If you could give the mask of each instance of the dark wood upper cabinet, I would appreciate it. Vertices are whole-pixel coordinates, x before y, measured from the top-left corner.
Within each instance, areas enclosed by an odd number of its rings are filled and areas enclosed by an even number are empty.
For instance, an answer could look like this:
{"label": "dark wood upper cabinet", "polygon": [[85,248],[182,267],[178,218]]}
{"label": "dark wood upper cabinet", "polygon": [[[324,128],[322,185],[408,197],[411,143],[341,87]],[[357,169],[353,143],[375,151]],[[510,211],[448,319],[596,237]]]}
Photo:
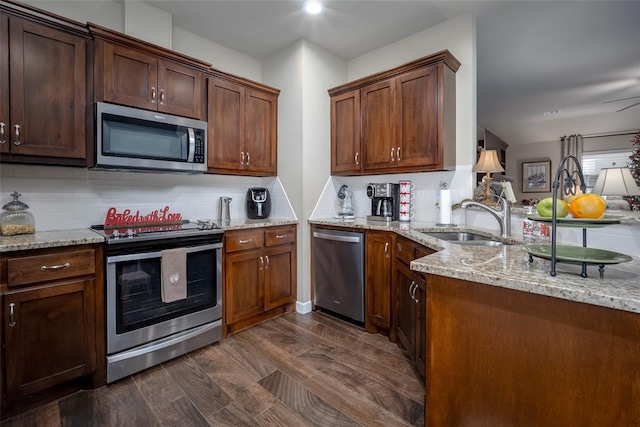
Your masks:
{"label": "dark wood upper cabinet", "polygon": [[331,102],[332,137],[331,142],[333,175],[347,175],[414,172],[448,170],[455,168],[455,73],[461,64],[447,51],[442,51],[393,69],[357,80],[329,90]]}
{"label": "dark wood upper cabinet", "polygon": [[0,52],[0,151],[3,155],[2,159],[14,162],[47,163],[70,165],[86,165],[92,151],[91,131],[92,127],[89,113],[91,104],[90,85],[91,65],[88,57],[91,50],[88,31],[84,28],[61,19],[49,20],[46,14],[33,13],[25,14],[25,10],[17,5],[2,3],[0,18],[0,41],[2,48]]}
{"label": "dark wood upper cabinet", "polygon": [[214,173],[260,176],[275,176],[277,172],[277,108],[278,90],[241,79],[225,78],[210,76],[208,82],[208,171]]}
{"label": "dark wood upper cabinet", "polygon": [[180,54],[104,28],[93,24],[88,25],[96,39],[94,59],[95,73],[95,93],[96,101],[102,101],[203,120],[206,119],[204,73],[210,64]]}

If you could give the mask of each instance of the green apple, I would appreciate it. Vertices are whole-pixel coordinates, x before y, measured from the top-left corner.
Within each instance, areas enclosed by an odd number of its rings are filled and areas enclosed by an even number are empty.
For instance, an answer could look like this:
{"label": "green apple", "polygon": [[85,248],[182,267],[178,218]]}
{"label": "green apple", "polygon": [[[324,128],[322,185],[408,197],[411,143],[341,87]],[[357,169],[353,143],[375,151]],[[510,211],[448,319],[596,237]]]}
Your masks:
{"label": "green apple", "polygon": [[[537,204],[537,210],[538,214],[542,217],[552,218],[553,201],[553,197],[547,197],[540,200]],[[569,205],[564,201],[560,199],[556,199],[557,213],[557,218],[564,218],[569,212]]]}

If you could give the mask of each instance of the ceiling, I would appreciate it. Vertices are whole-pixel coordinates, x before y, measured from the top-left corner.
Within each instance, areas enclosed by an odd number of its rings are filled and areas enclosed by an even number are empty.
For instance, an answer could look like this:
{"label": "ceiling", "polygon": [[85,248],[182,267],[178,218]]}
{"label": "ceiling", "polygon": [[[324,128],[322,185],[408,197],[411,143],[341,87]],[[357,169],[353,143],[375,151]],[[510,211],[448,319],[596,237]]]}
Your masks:
{"label": "ceiling", "polygon": [[[471,13],[476,17],[477,33],[478,125],[489,130],[510,144],[558,140],[561,136],[576,133],[588,135],[640,129],[640,105],[618,112],[640,100],[640,1],[531,1],[527,0],[497,1],[474,0],[470,1],[404,1],[326,0],[322,15],[306,15],[301,10],[303,0],[207,1],[144,0],[148,4],[172,14],[173,24],[226,47],[261,60],[299,39],[305,39],[347,60],[401,39],[465,13]],[[559,114],[543,114],[559,110]],[[623,98],[631,99],[606,103]]]}

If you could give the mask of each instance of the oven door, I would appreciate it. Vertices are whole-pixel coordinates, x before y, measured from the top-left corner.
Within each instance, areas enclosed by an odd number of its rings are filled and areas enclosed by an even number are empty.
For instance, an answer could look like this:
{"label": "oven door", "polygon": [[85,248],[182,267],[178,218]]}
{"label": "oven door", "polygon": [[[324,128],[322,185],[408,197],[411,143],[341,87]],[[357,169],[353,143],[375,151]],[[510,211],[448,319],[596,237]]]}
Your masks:
{"label": "oven door", "polygon": [[111,354],[138,346],[221,319],[222,307],[221,285],[222,281],[222,243],[187,247],[187,298],[169,303],[163,303],[161,297],[161,265],[162,251],[127,254],[107,257],[106,275],[107,283],[107,353]]}

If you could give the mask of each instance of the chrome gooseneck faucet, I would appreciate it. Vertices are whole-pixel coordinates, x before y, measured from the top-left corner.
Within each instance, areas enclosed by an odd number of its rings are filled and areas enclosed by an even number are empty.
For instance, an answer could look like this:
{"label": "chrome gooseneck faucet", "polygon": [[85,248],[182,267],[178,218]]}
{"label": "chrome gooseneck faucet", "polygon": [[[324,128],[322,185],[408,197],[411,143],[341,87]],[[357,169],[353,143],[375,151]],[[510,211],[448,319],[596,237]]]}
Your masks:
{"label": "chrome gooseneck faucet", "polygon": [[506,199],[502,197],[499,197],[500,206],[499,209],[494,209],[484,204],[468,199],[462,200],[460,207],[463,208],[474,206],[487,211],[495,217],[499,224],[501,237],[509,237],[511,234],[511,203]]}

